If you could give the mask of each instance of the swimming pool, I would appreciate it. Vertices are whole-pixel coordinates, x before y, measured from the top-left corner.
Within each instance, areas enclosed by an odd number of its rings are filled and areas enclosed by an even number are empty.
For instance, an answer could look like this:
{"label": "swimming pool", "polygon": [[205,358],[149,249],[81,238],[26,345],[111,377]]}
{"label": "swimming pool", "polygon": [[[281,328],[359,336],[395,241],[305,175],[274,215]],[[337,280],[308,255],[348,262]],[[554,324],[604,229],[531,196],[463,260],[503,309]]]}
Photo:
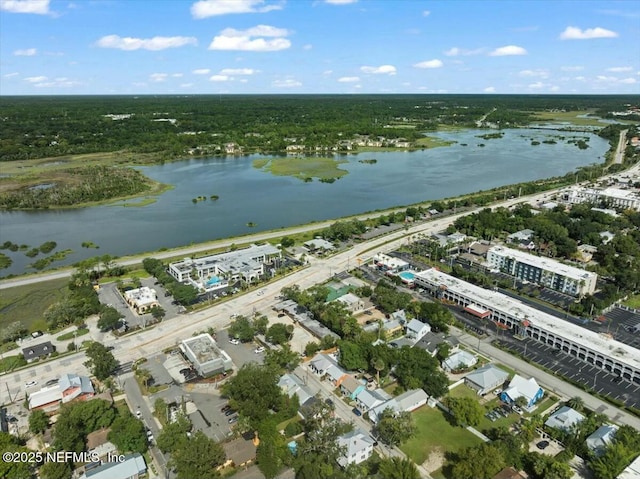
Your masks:
{"label": "swimming pool", "polygon": [[407,271],[403,271],[398,274],[401,278],[407,281],[414,281],[415,277],[415,274],[412,272]]}
{"label": "swimming pool", "polygon": [[206,284],[209,286],[213,285],[220,282],[220,278],[215,276],[213,276],[208,280]]}

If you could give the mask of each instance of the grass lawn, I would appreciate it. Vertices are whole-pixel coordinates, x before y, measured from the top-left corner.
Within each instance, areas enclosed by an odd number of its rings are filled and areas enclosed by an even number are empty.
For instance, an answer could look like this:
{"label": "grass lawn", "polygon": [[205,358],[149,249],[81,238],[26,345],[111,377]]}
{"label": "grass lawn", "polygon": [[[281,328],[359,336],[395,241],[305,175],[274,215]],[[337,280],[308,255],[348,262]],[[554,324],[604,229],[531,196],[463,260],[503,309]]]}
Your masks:
{"label": "grass lawn", "polygon": [[26,328],[31,332],[38,330],[46,330],[46,324],[43,319],[43,314],[50,305],[62,299],[65,293],[67,283],[68,279],[63,278],[61,279],[51,280],[28,285],[11,287],[3,290],[0,296],[0,328],[15,321],[21,321]]}
{"label": "grass lawn", "polygon": [[464,428],[452,426],[445,417],[443,412],[437,408],[423,407],[412,414],[417,431],[415,436],[403,444],[400,448],[411,459],[418,464],[422,464],[428,457],[431,452],[435,448],[441,449],[445,452],[456,452],[481,443],[480,439],[472,434]]}
{"label": "grass lawn", "polygon": [[623,304],[629,307],[637,309],[640,309],[640,294],[638,295],[634,295],[630,297],[627,301],[623,302]]}
{"label": "grass lawn", "polygon": [[62,341],[72,339],[75,337],[79,337],[85,335],[89,333],[89,329],[85,328],[83,328],[75,331],[69,332],[61,335],[56,338],[58,341]]}
{"label": "grass lawn", "polygon": [[480,398],[475,391],[463,383],[449,391],[448,396],[454,398],[461,398],[466,397],[471,398],[477,400]]}
{"label": "grass lawn", "polygon": [[598,121],[599,117],[585,117],[580,118],[577,116],[593,113],[592,111],[567,111],[565,112],[537,112],[534,116],[541,121],[548,122],[552,122],[556,121],[563,122],[568,122],[578,126],[601,126],[604,124]]}
{"label": "grass lawn", "polygon": [[290,176],[305,180],[306,178],[327,179],[336,179],[346,175],[348,172],[339,168],[339,165],[348,161],[331,158],[305,157],[287,157],[268,160],[261,159],[254,161],[253,167],[267,171],[277,176]]}
{"label": "grass lawn", "polygon": [[455,141],[449,141],[445,140],[435,137],[426,136],[417,140],[416,143],[418,146],[422,146],[430,148],[449,146],[456,143]]}

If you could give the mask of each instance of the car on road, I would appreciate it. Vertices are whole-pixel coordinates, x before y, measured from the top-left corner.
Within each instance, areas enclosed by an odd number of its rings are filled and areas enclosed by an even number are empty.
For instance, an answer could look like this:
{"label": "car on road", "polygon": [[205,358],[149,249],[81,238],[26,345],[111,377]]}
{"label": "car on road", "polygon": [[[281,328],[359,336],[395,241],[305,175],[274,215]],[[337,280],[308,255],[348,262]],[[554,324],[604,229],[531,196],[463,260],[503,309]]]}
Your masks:
{"label": "car on road", "polygon": [[142,415],[141,411],[138,409],[135,414],[138,419],[140,419]]}
{"label": "car on road", "polygon": [[546,440],[542,440],[536,444],[536,447],[541,450],[542,450],[546,449],[549,445],[550,444],[549,441]]}
{"label": "car on road", "polygon": [[241,344],[239,340],[235,338],[231,338],[230,340],[229,338],[229,343],[235,345]]}
{"label": "car on road", "polygon": [[254,350],[254,353],[257,354],[263,353],[265,351],[265,347],[261,346],[260,346]]}
{"label": "car on road", "polygon": [[41,331],[35,331],[31,333],[31,335],[33,338],[37,338],[41,336],[43,336],[44,333]]}
{"label": "car on road", "polygon": [[362,416],[362,412],[356,407],[355,406],[352,410],[352,411],[355,415],[359,417]]}
{"label": "car on road", "polygon": [[33,380],[25,383],[25,387],[28,388],[36,386],[38,383],[37,381]]}
{"label": "car on road", "polygon": [[330,406],[334,406],[334,402],[330,398],[326,398],[325,401],[326,404]]}
{"label": "car on road", "polygon": [[48,380],[45,384],[45,386],[51,386],[57,384],[59,381],[59,379],[55,378],[54,379]]}

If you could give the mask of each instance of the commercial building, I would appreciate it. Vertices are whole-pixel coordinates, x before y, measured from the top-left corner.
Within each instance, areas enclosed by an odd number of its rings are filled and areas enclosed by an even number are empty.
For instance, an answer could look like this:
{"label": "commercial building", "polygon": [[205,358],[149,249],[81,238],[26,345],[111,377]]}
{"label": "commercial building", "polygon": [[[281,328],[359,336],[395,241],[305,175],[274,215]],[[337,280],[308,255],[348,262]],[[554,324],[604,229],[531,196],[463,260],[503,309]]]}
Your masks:
{"label": "commercial building", "polygon": [[561,192],[560,198],[564,201],[571,204],[577,204],[587,202],[597,204],[601,203],[609,207],[624,209],[631,209],[636,211],[640,211],[640,192],[636,189],[626,189],[613,187],[601,188],[588,188],[575,186]]}
{"label": "commercial building", "polygon": [[513,330],[519,337],[529,337],[554,347],[602,369],[640,384],[640,350],[615,340],[611,336],[600,334],[578,326],[524,304],[504,294],[491,290],[487,290],[458,279],[434,269],[419,273],[416,277],[416,282],[436,297],[457,303],[463,307],[474,305],[488,312],[487,319]]}
{"label": "commercial building", "polygon": [[494,245],[487,253],[487,265],[492,269],[497,269],[522,280],[532,282],[572,296],[592,295],[595,291],[598,274],[564,264],[558,261],[533,255],[522,251]]}
{"label": "commercial building", "polygon": [[37,409],[41,409],[47,412],[52,412],[58,409],[62,403],[66,403],[74,401],[82,401],[91,399],[96,395],[91,381],[88,377],[75,374],[63,374],[56,384],[42,389],[29,395],[28,400],[30,410]]}
{"label": "commercial building", "polygon": [[383,253],[378,253],[373,257],[373,261],[376,266],[382,270],[391,274],[394,274],[406,270],[410,268],[410,264],[407,262],[401,259],[387,255]]}
{"label": "commercial building", "polygon": [[224,372],[233,368],[233,362],[226,352],[219,349],[215,341],[210,334],[206,333],[182,341],[180,348],[197,372],[203,377],[207,377]]}
{"label": "commercial building", "polygon": [[147,467],[143,456],[139,452],[125,456],[123,462],[109,462],[88,470],[78,478],[80,479],[137,479],[146,475]]}
{"label": "commercial building", "polygon": [[251,282],[256,280],[268,272],[269,267],[275,269],[282,252],[277,248],[269,244],[259,246],[253,245],[244,249],[193,259],[188,257],[179,262],[171,263],[168,268],[168,272],[179,282],[198,281],[208,281],[220,277],[233,281],[241,280]]}
{"label": "commercial building", "polygon": [[149,312],[149,310],[155,306],[160,306],[155,289],[150,288],[145,286],[140,288],[129,290],[124,292],[124,297],[127,303],[139,314],[143,314]]}

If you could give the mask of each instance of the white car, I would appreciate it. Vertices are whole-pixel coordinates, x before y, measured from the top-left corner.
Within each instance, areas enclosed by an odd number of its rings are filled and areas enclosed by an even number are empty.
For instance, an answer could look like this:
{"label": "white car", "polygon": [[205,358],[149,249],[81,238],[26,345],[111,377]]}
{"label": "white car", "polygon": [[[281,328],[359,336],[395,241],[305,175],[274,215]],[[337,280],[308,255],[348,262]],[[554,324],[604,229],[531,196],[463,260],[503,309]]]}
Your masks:
{"label": "white car", "polygon": [[265,347],[261,346],[257,348],[254,351],[254,353],[259,354],[264,352],[265,351]]}
{"label": "white car", "polygon": [[38,384],[37,381],[33,380],[31,381],[27,381],[29,382],[25,383],[25,387],[28,388],[36,386]]}
{"label": "white car", "polygon": [[138,409],[135,414],[137,415],[135,416],[139,419],[141,418],[142,414],[140,410]]}
{"label": "white car", "polygon": [[239,340],[235,338],[231,338],[230,340],[229,338],[229,343],[235,345],[241,344]]}

